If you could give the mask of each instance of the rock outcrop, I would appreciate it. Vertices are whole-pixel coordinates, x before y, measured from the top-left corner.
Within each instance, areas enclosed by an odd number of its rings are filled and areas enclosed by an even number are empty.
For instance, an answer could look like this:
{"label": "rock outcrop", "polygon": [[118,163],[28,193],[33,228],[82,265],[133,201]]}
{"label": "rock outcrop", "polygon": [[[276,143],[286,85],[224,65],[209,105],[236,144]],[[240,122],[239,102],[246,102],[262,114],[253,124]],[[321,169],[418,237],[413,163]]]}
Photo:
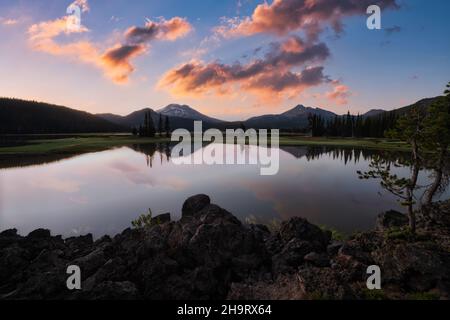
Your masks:
{"label": "rock outcrop", "polygon": [[[266,226],[243,224],[229,212],[211,203],[207,195],[196,195],[184,202],[181,220],[171,221],[169,213],[154,218],[149,226],[126,230],[113,237],[106,236],[94,241],[91,235],[64,239],[60,236],[51,236],[49,230],[38,229],[24,237],[17,234],[17,230],[7,230],[0,233],[0,299],[237,299],[348,299],[432,297],[448,299],[450,290],[450,251],[438,240],[449,236],[444,227],[440,227],[441,234],[429,231],[427,219],[423,217],[418,235],[411,239],[402,228],[406,221],[400,213],[390,212],[379,217],[376,231],[357,234],[344,241],[333,240],[330,231],[325,231],[301,218],[293,218],[282,223],[279,230],[271,232]],[[382,290],[375,294],[366,288],[367,267],[374,264],[379,265],[382,271]],[[80,266],[82,279],[81,290],[68,290],[66,286],[68,265]],[[433,219],[437,219],[437,212],[449,209],[446,202],[431,209]]]}

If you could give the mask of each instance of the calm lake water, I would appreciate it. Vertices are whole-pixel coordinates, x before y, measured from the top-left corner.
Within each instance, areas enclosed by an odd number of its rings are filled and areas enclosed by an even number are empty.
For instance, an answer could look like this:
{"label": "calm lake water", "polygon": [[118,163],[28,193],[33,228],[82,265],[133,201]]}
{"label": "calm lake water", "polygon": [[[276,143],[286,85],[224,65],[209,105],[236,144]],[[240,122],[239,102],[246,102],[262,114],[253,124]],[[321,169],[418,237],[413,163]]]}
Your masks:
{"label": "calm lake water", "polygon": [[[388,209],[401,209],[393,197],[381,189],[378,181],[359,180],[356,171],[367,169],[372,156],[378,152],[364,150],[317,147],[280,147],[280,170],[276,176],[261,176],[257,165],[176,165],[171,162],[169,145],[140,145],[81,155],[65,159],[11,159],[0,163],[0,229],[16,228],[24,235],[39,227],[51,229],[53,234],[68,236],[90,233],[97,237],[107,234],[113,235],[130,226],[131,221],[151,208],[154,215],[167,212],[171,212],[173,220],[180,218],[183,201],[189,196],[200,193],[207,193],[213,202],[233,213],[241,220],[263,223],[284,220],[294,216],[301,216],[316,224],[328,226],[347,233],[372,228],[377,214]],[[408,174],[408,168],[398,168],[399,174]],[[398,155],[382,153],[390,158]],[[426,174],[422,174],[421,181],[426,180]],[[448,198],[448,192],[443,196]]]}

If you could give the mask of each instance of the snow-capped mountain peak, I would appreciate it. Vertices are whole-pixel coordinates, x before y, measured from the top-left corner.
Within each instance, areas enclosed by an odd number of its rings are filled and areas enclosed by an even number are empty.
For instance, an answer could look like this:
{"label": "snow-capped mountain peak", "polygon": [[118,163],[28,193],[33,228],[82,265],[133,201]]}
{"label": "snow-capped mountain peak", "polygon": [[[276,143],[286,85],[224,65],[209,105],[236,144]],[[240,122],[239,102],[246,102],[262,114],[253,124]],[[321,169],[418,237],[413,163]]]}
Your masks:
{"label": "snow-capped mountain peak", "polygon": [[169,104],[169,105],[157,111],[159,113],[166,116],[171,116],[188,119],[199,120],[213,122],[220,122],[220,120],[209,117],[199,112],[192,108],[187,105],[171,104]]}

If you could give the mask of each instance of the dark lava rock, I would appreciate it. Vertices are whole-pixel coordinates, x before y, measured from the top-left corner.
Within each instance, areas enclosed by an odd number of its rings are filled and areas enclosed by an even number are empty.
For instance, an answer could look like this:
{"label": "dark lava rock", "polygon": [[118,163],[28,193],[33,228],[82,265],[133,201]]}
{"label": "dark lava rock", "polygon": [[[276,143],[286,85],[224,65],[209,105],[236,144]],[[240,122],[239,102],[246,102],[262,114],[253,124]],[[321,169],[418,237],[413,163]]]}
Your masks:
{"label": "dark lava rock", "polygon": [[10,230],[6,230],[0,233],[0,249],[8,246],[15,243],[21,239],[21,238],[17,233],[17,229],[8,229]]}
{"label": "dark lava rock", "polygon": [[99,300],[134,300],[139,298],[139,293],[134,283],[129,281],[117,282],[110,281],[106,281],[99,284],[87,294],[81,296],[82,299]]}
{"label": "dark lava rock", "polygon": [[165,214],[161,214],[152,218],[151,221],[154,224],[160,224],[164,223],[169,222],[171,221],[171,217],[170,213],[163,213]]}
{"label": "dark lava rock", "polygon": [[47,239],[51,237],[50,230],[44,229],[38,229],[29,233],[27,237],[29,239]]}
{"label": "dark lava rock", "polygon": [[316,266],[321,267],[329,267],[330,265],[330,260],[328,254],[324,253],[320,253],[312,252],[308,254],[304,257],[304,259],[305,261],[311,263]]}
{"label": "dark lava rock", "polygon": [[341,277],[341,273],[337,272],[330,268],[322,268],[305,266],[299,269],[297,276],[299,283],[300,289],[303,293],[303,298],[306,299],[321,300],[325,299],[329,300],[342,299],[355,299],[355,294],[347,281]]}
{"label": "dark lava rock", "polygon": [[406,226],[408,223],[408,218],[405,214],[392,210],[382,213],[377,216],[376,225],[376,229],[379,231],[385,231],[391,228],[395,227],[399,228],[400,227]]}
{"label": "dark lava rock", "polygon": [[[294,218],[282,223],[279,231],[271,232],[264,226],[243,224],[227,210],[211,203],[208,196],[198,195],[188,199],[183,206],[183,218],[171,222],[169,213],[155,218],[160,221],[141,228],[127,229],[113,237],[105,236],[94,242],[91,235],[63,239],[59,236],[51,236],[50,231],[41,229],[32,232],[26,237],[18,236],[16,230],[8,230],[0,233],[0,299],[170,299],[185,300],[208,299],[353,299],[366,297],[367,266],[374,264],[381,266],[383,293],[389,298],[406,298],[408,294],[433,292],[443,299],[450,297],[450,247],[444,245],[450,237],[444,217],[450,215],[449,204],[444,204],[431,208],[433,220],[419,224],[417,237],[407,240],[400,238],[390,239],[383,231],[358,233],[346,241],[330,243],[331,234],[301,218]],[[77,264],[81,270],[82,290],[69,291],[66,286],[66,267]],[[384,214],[383,227],[399,225],[400,216],[392,213],[393,219]]]}
{"label": "dark lava rock", "polygon": [[383,271],[383,281],[403,284],[403,287],[415,292],[424,292],[437,287],[445,287],[448,293],[450,290],[450,257],[450,253],[440,251],[437,245],[429,243],[411,243],[404,242],[400,243],[390,243],[378,250],[373,254],[377,263]]}
{"label": "dark lava rock", "polygon": [[210,200],[209,196],[203,194],[199,194],[199,195],[192,196],[187,199],[184,203],[182,207],[182,216],[191,216],[195,213],[201,210],[210,204]]}
{"label": "dark lava rock", "polygon": [[329,245],[327,247],[327,253],[331,256],[333,256],[337,254],[339,250],[343,245],[344,243],[341,241],[334,241]]}
{"label": "dark lava rock", "polygon": [[301,240],[315,242],[321,244],[325,249],[331,239],[331,232],[327,231],[323,231],[318,227],[310,223],[305,219],[298,217],[294,217],[287,221],[282,223],[279,231],[280,237],[283,241],[288,242],[294,238]]}
{"label": "dark lava rock", "polygon": [[13,228],[15,229],[9,229],[4,231],[0,233],[0,237],[13,237],[17,236],[17,229]]}

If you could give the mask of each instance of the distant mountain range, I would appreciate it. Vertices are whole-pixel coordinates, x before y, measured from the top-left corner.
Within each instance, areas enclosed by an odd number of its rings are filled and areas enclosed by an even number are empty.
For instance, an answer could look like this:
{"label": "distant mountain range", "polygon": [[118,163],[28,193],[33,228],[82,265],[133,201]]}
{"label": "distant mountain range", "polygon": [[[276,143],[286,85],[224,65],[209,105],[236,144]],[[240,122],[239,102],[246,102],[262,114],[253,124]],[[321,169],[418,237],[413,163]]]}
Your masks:
{"label": "distant mountain range", "polygon": [[152,108],[145,108],[134,112],[125,116],[121,116],[113,114],[97,114],[96,116],[115,124],[131,129],[132,128],[138,127],[143,124],[143,120],[145,116],[145,113],[150,112],[155,126],[158,125],[160,114],[165,121],[165,117],[169,117],[171,129],[182,128],[189,130],[193,130],[193,121],[203,121],[203,128],[217,128],[222,129],[228,126],[232,127],[234,126],[232,122],[227,122],[207,116],[197,111],[186,105],[171,104],[155,112]]}
{"label": "distant mountain range", "polygon": [[[156,127],[160,118],[169,117],[171,129],[184,128],[193,131],[193,121],[202,120],[204,129],[215,128],[223,130],[227,128],[238,128],[242,126],[246,128],[289,129],[307,128],[309,115],[321,116],[325,121],[340,115],[323,109],[298,105],[291,109],[280,114],[272,114],[253,117],[243,121],[225,121],[205,115],[186,105],[171,104],[155,111],[151,108],[144,108],[124,116],[108,113],[96,115],[60,106],[37,102],[16,99],[0,98],[0,134],[35,133],[52,133],[113,132],[130,132],[132,128],[141,126],[146,112],[150,112]],[[362,117],[375,117],[387,112],[403,113],[410,109],[412,105],[388,111],[373,109],[362,115]],[[437,98],[429,98],[418,101],[416,104],[423,108],[428,106]]]}
{"label": "distant mountain range", "polygon": [[297,106],[285,112],[280,114],[270,115],[265,115],[261,116],[253,117],[245,121],[244,124],[246,127],[250,127],[258,129],[261,128],[277,128],[281,129],[302,128],[306,127],[308,124],[308,119],[309,115],[317,115],[327,120],[333,118],[338,115],[334,113],[323,109],[317,108],[306,107],[302,105],[297,105]]}

